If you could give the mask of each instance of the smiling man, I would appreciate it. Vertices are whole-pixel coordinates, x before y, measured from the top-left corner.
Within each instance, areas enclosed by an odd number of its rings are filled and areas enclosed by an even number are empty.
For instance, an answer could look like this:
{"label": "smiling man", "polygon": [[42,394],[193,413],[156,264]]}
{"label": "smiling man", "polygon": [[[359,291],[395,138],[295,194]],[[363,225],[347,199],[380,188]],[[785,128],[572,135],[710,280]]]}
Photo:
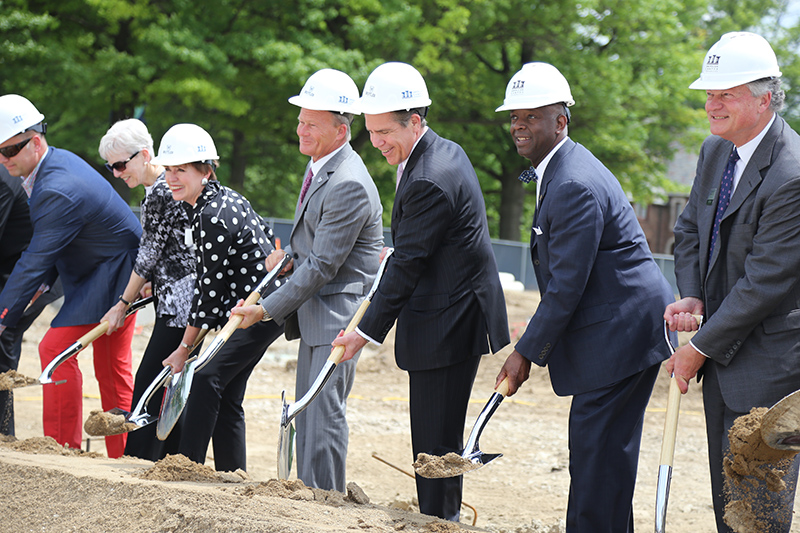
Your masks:
{"label": "smiling man", "polygon": [[[505,302],[490,241],[483,197],[472,165],[460,146],[439,136],[425,124],[430,100],[424,78],[412,65],[391,62],[378,66],[367,79],[360,102],[373,146],[380,150],[390,165],[398,165],[397,191],[392,212],[391,233],[395,251],[386,268],[378,289],[357,330],[334,341],[346,346],[346,359],[370,341],[381,343],[397,320],[395,351],[396,364],[409,374],[410,418],[414,458],[422,452],[462,451],[467,404],[482,354],[496,352],[510,342]],[[462,478],[427,479],[417,476],[416,481],[420,512],[458,522],[462,492]]]}
{"label": "smiling man", "polygon": [[524,333],[496,379],[509,378],[509,396],[529,377],[531,363],[548,367],[553,389],[560,396],[573,395],[569,419],[570,487],[566,521],[566,532],[621,533],[633,531],[632,504],[644,414],[661,362],[668,357],[661,318],[664,306],[674,300],[672,291],[654,261],[633,210],[616,178],[585,148],[568,138],[569,107],[574,103],[567,80],[554,66],[544,63],[528,63],[508,83],[504,104],[496,110],[509,112],[511,136],[519,154],[531,162],[532,167],[519,178],[526,182],[536,179],[537,203],[531,237],[531,256],[542,299]]}
{"label": "smiling man", "polygon": [[[732,531],[724,521],[725,503],[741,496],[735,483],[725,492],[722,462],[729,449],[728,432],[736,418],[754,407],[769,407],[800,387],[800,164],[800,138],[777,113],[783,108],[784,98],[777,59],[767,40],[750,32],[734,32],[724,35],[706,54],[700,77],[689,88],[706,91],[706,108],[711,134],[702,145],[689,202],[675,225],[675,272],[681,299],[666,308],[664,316],[673,330],[697,330],[695,320],[686,320],[689,313],[705,315],[706,325],[668,361],[667,371],[674,372],[683,393],[688,389],[688,380],[701,373],[713,498],[718,532]],[[759,531],[787,532],[791,529],[798,465],[796,457],[785,471],[786,489],[776,492],[767,489],[763,479],[747,478],[747,501],[760,524]]]}

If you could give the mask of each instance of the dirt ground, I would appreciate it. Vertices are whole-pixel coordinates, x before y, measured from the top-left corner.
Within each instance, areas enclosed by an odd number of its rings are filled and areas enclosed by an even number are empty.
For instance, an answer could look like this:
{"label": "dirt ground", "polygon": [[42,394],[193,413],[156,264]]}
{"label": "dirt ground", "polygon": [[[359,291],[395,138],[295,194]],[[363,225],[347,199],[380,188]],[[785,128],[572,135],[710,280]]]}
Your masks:
{"label": "dirt ground", "polygon": [[[246,400],[249,481],[233,483],[151,481],[137,477],[154,464],[133,458],[113,459],[100,456],[16,451],[8,445],[0,445],[0,493],[5,505],[0,532],[43,531],[174,531],[408,531],[441,532],[472,530],[500,533],[558,533],[562,531],[569,487],[567,439],[567,417],[570,400],[553,394],[546,371],[534,366],[532,377],[519,393],[501,403],[480,439],[481,450],[504,455],[485,467],[465,475],[461,525],[449,524],[414,512],[414,485],[409,430],[406,375],[394,365],[391,336],[381,348],[367,348],[360,361],[356,381],[348,405],[349,426],[348,479],[362,489],[371,503],[356,503],[336,493],[313,492],[295,484],[275,483],[281,390],[293,391],[296,343],[279,340],[268,351],[250,378]],[[682,400],[666,528],[672,533],[714,531],[708,475],[701,393],[695,382]],[[667,374],[661,373],[646,414],[634,508],[637,531],[652,530],[659,459],[668,387]],[[36,386],[15,390],[17,438],[26,440],[41,436],[41,389]],[[485,357],[474,386],[465,435],[491,394],[495,376],[511,347],[497,355]],[[538,302],[538,294],[529,292],[506,293],[512,338],[518,338]],[[54,313],[49,308],[26,335],[19,372],[31,376],[39,376],[37,344]],[[91,348],[78,356],[84,375],[84,420],[100,403],[97,385],[92,376]],[[143,352],[151,328],[144,316],[134,342],[135,358]],[[104,452],[103,438],[93,438],[83,444],[93,452]],[[211,455],[205,464],[214,466]],[[798,523],[791,530],[800,532]]]}

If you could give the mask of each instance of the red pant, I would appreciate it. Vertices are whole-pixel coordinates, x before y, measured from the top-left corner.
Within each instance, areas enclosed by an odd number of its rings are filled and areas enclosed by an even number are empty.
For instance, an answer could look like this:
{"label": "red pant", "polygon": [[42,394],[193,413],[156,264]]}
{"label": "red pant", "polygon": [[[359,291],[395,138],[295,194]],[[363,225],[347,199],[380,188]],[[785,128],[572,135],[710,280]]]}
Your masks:
{"label": "red pant", "polygon": [[[131,344],[135,327],[135,314],[126,320],[124,326],[110,335],[103,335],[92,343],[95,376],[99,384],[102,408],[106,411],[115,407],[130,411],[133,387]],[[71,357],[57,368],[53,375],[53,380],[67,380],[61,385],[43,385],[43,428],[45,436],[51,436],[60,444],[81,449],[83,419],[82,408],[82,377],[76,357]],[[98,324],[50,328],[38,346],[43,369],[55,358]],[[123,456],[127,434],[105,436],[108,457],[114,458]]]}

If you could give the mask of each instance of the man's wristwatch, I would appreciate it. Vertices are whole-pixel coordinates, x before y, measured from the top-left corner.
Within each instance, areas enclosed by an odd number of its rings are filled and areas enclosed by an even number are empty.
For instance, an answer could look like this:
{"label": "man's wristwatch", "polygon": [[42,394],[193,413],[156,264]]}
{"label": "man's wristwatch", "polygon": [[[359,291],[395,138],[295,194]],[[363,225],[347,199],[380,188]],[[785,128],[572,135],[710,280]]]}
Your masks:
{"label": "man's wristwatch", "polygon": [[272,320],[272,318],[271,316],[266,309],[262,307],[263,314],[262,315],[261,321],[264,322],[266,322]]}

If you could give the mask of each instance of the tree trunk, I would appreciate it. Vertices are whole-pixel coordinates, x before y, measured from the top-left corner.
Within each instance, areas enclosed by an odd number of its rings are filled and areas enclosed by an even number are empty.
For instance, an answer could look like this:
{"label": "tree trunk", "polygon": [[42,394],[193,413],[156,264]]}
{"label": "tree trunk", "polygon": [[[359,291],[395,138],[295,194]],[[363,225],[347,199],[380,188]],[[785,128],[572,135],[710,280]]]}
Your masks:
{"label": "tree trunk", "polygon": [[244,134],[241,130],[233,129],[232,157],[231,161],[230,182],[229,187],[240,192],[244,191],[245,173],[247,162],[245,140]]}

